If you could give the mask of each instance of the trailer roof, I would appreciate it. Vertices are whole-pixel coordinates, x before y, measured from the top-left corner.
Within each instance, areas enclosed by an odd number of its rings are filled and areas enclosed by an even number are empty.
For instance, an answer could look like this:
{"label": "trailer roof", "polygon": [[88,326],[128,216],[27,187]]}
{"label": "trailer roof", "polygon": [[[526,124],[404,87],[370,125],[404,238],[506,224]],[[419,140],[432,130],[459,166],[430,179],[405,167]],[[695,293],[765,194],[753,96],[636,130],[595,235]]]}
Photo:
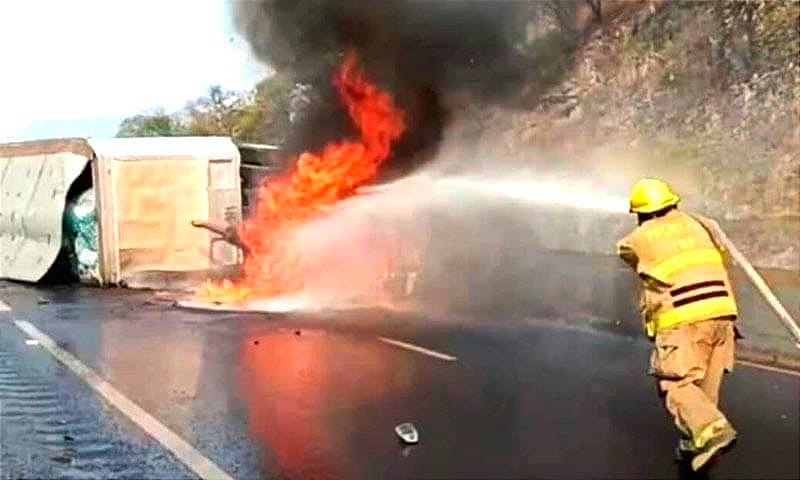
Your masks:
{"label": "trailer roof", "polygon": [[0,157],[15,157],[35,155],[45,155],[63,152],[71,152],[90,159],[94,156],[119,159],[130,159],[154,157],[235,158],[239,158],[239,150],[229,137],[195,137],[148,137],[97,139],[91,138],[77,138],[47,139],[0,144]]}
{"label": "trailer roof", "polygon": [[36,155],[45,155],[65,152],[69,152],[89,158],[92,158],[92,149],[86,139],[80,138],[64,138],[62,139],[49,139],[7,143],[0,143],[0,157],[16,157]]}
{"label": "trailer roof", "polygon": [[135,138],[87,139],[88,143],[94,151],[97,157],[112,158],[119,160],[153,157],[183,157],[231,159],[239,157],[239,151],[229,137],[139,137]]}

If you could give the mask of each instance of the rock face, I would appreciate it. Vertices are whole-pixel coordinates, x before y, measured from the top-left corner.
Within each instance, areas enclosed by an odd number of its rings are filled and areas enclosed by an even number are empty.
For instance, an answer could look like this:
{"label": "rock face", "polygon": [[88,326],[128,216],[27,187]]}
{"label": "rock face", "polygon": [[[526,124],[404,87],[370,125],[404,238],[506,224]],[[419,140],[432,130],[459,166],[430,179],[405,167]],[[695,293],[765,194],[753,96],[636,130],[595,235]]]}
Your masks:
{"label": "rock face", "polygon": [[572,68],[559,83],[542,91],[534,86],[520,92],[525,108],[489,107],[468,102],[453,106],[453,121],[439,155],[458,157],[464,163],[504,164],[502,159],[523,163],[536,171],[569,170],[575,178],[602,178],[615,195],[625,195],[631,182],[640,175],[657,175],[666,178],[682,193],[684,205],[718,219],[731,237],[757,266],[800,270],[800,106],[800,4],[789,0],[744,2],[635,2],[639,7],[601,17],[598,28],[588,31],[582,44],[572,56]]}

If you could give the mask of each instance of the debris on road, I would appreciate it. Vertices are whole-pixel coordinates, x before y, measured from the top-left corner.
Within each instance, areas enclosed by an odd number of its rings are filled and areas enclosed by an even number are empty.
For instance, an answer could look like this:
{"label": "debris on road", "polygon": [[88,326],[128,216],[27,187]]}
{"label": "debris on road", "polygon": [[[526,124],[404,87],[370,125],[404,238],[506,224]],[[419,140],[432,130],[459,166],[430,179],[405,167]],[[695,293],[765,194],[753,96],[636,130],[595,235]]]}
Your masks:
{"label": "debris on road", "polygon": [[34,339],[26,339],[25,342],[26,345],[31,346],[37,346],[39,345],[39,341]]}
{"label": "debris on road", "polygon": [[395,428],[395,433],[406,443],[410,444],[414,444],[418,443],[418,433],[414,425],[409,422],[408,422],[397,425]]}

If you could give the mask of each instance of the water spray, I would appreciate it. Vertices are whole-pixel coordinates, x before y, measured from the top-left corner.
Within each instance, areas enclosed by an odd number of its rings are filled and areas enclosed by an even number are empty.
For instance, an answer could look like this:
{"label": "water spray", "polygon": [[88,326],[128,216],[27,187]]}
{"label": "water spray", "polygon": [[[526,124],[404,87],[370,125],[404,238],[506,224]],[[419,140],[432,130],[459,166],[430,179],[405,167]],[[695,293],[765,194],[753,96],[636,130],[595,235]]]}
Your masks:
{"label": "water spray", "polygon": [[[513,179],[469,176],[463,175],[437,176],[418,174],[388,184],[360,188],[355,197],[339,206],[340,212],[349,211],[349,215],[380,214],[394,216],[399,210],[387,207],[396,202],[402,203],[405,211],[411,204],[423,205],[434,200],[437,194],[482,195],[519,202],[529,206],[559,207],[605,214],[616,213],[622,215],[628,212],[627,198],[600,192],[590,185],[559,179],[533,179],[523,176]],[[800,328],[750,263],[714,221],[700,216],[696,216],[707,228],[714,239],[730,253],[733,258],[743,269],[750,280],[800,346]],[[347,308],[347,301],[334,298],[311,298],[309,291],[260,300],[254,300],[238,306],[222,305],[212,306],[211,309],[235,311],[290,312],[304,310]],[[208,304],[186,302],[185,307],[209,308]],[[366,198],[377,194],[378,198]]]}
{"label": "water spray", "polygon": [[627,200],[598,192],[593,192],[588,189],[576,188],[562,181],[532,180],[488,180],[474,179],[467,177],[456,177],[439,179],[443,186],[448,187],[460,188],[491,195],[505,197],[531,204],[546,206],[557,206],[611,213],[627,212]]}
{"label": "water spray", "polygon": [[628,209],[627,198],[595,191],[593,187],[559,179],[513,179],[464,176],[432,176],[420,174],[389,184],[358,189],[360,194],[371,194],[381,192],[411,190],[417,188],[428,192],[441,193],[457,192],[479,194],[519,201],[529,205],[546,206],[558,206],[607,213],[626,213]]}
{"label": "water spray", "polygon": [[[399,188],[404,181],[434,190],[451,191],[466,191],[511,199],[532,205],[557,206],[607,213],[619,213],[628,212],[627,198],[602,193],[564,180],[507,179],[478,178],[467,176],[453,176],[431,177],[424,175],[419,175],[397,182]],[[785,327],[794,338],[800,349],[800,327],[797,322],[785,308],[753,266],[734,244],[715,221],[701,216],[695,215],[706,227],[713,239],[728,251],[733,259],[744,271],[750,281],[763,297]],[[394,188],[390,185],[369,188],[373,192]]]}

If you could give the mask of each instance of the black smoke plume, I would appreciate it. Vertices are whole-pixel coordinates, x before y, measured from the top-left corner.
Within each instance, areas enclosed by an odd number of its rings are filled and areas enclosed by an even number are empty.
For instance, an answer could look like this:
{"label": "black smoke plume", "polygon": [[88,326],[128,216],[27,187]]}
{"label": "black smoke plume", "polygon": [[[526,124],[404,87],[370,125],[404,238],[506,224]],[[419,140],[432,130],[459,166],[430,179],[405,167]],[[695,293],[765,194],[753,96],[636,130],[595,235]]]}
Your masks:
{"label": "black smoke plume", "polygon": [[[354,134],[329,80],[348,48],[356,49],[369,75],[391,91],[406,111],[409,129],[397,147],[389,168],[396,174],[403,174],[434,153],[448,120],[448,99],[466,97],[475,102],[502,102],[513,105],[521,101],[519,93],[527,85],[556,78],[567,64],[566,60],[575,43],[571,35],[546,38],[547,54],[524,48],[531,22],[546,9],[545,2],[518,1],[420,0],[238,0],[233,3],[237,27],[260,59],[298,82],[312,84],[315,90],[309,110],[294,126],[285,146],[291,152],[320,148],[327,141]],[[558,8],[569,15],[578,1],[564,3]]]}

